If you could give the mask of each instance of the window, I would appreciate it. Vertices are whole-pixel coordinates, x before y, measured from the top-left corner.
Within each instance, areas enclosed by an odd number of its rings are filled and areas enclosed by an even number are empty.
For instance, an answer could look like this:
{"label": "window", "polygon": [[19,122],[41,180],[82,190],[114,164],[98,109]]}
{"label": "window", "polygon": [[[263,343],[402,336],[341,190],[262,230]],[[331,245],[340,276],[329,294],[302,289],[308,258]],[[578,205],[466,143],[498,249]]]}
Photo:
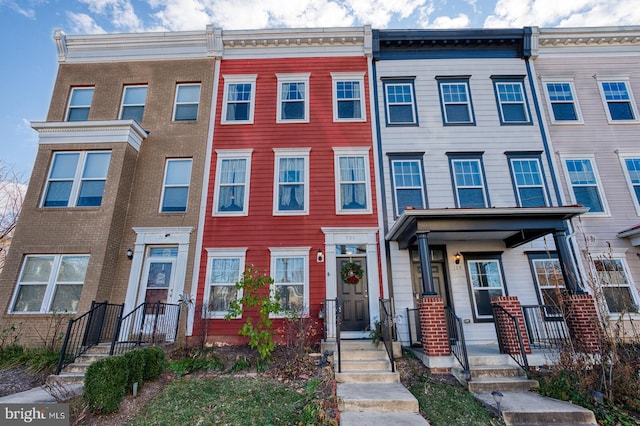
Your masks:
{"label": "window", "polygon": [[519,81],[500,79],[493,77],[501,124],[532,124],[530,118],[527,106],[523,82]]}
{"label": "window", "polygon": [[410,206],[416,208],[426,208],[426,199],[425,192],[423,183],[424,179],[422,168],[422,161],[419,159],[397,157],[391,159],[391,164],[396,215],[401,215],[406,207]]}
{"label": "window", "polygon": [[222,124],[248,124],[253,123],[254,110],[255,87],[257,75],[240,75],[236,76],[224,76],[225,85],[224,88],[224,103],[222,113]]}
{"label": "window", "polygon": [[586,213],[606,213],[604,198],[602,197],[597,175],[593,164],[593,160],[588,158],[582,158],[578,159],[565,159],[566,171],[568,175],[567,179],[571,187],[573,200],[576,204],[580,204],[591,209]]}
{"label": "window", "polygon": [[547,200],[540,160],[537,158],[529,158],[514,156],[509,156],[509,161],[517,203],[518,207],[536,207],[547,206]]}
{"label": "window", "polygon": [[309,248],[270,248],[271,256],[271,275],[274,280],[272,294],[279,297],[281,306],[285,311],[303,314],[307,313],[309,303],[308,299],[309,267]]}
{"label": "window", "polygon": [[309,164],[309,158],[310,148],[294,149],[282,149],[274,148],[275,156],[275,169],[274,174],[275,178],[274,189],[274,205],[273,210],[274,214],[282,214],[286,215],[297,214],[308,214],[309,210],[309,192],[308,188]]}
{"label": "window", "polygon": [[89,260],[89,255],[27,255],[25,258],[12,305],[12,312],[37,312],[41,313],[52,312],[76,312],[78,307]]}
{"label": "window", "polygon": [[191,159],[169,159],[166,163],[164,181],[160,212],[185,212],[187,207],[192,161]]}
{"label": "window", "polygon": [[549,316],[561,316],[562,312],[562,300],[560,296],[565,290],[565,285],[560,263],[555,253],[545,253],[535,254],[531,253],[529,257],[533,277],[539,293],[539,298],[541,302],[545,307],[545,314]]}
{"label": "window", "polygon": [[333,84],[333,105],[334,121],[366,121],[364,98],[364,73],[331,73]]}
{"label": "window", "polygon": [[232,248],[226,249],[220,248],[212,249],[207,249],[208,257],[207,273],[208,285],[208,290],[205,302],[208,312],[214,317],[223,317],[228,313],[230,302],[241,297],[240,291],[236,288],[236,283],[241,281],[245,266],[246,248]]}
{"label": "window", "polygon": [[72,88],[67,112],[66,121],[83,121],[88,120],[94,89],[93,87],[89,88]]}
{"label": "window", "polygon": [[174,114],[174,121],[180,121],[197,120],[198,114],[201,84],[178,84],[177,87]]}
{"label": "window", "polygon": [[573,83],[569,81],[549,81],[543,80],[546,94],[551,113],[551,118],[553,123],[564,123],[581,122],[578,105],[574,95]]}
{"label": "window", "polygon": [[449,155],[449,157],[457,208],[483,208],[489,205],[488,195],[485,188],[485,183],[481,158],[475,158],[468,156]]}
{"label": "window", "polygon": [[595,278],[603,293],[610,313],[619,313],[638,312],[638,307],[637,302],[632,288],[633,284],[630,281],[622,258],[599,258],[593,260],[593,265],[595,272]]}
{"label": "window", "polygon": [[229,215],[244,216],[248,214],[249,179],[252,149],[246,150],[217,150],[216,184],[214,194],[214,215]]}
{"label": "window", "polygon": [[417,115],[415,103],[413,80],[383,80],[384,87],[387,125],[417,125]]}
{"label": "window", "polygon": [[121,108],[120,119],[133,119],[139,122],[142,122],[143,118],[147,92],[147,86],[125,86]]}
{"label": "window", "polygon": [[336,181],[336,190],[337,214],[371,213],[371,191],[369,169],[369,159],[368,148],[358,149],[352,149],[334,148],[334,162]]}
{"label": "window", "polygon": [[101,205],[111,154],[110,152],[58,152],[54,155],[43,198],[42,207],[93,207]]}
{"label": "window", "polygon": [[635,157],[633,158],[622,158],[623,164],[623,168],[625,176],[626,177],[637,212],[640,214],[640,157]]}
{"label": "window", "polygon": [[309,122],[309,81],[310,73],[304,74],[277,74],[278,84],[277,123],[293,122]]}
{"label": "window", "polygon": [[474,124],[473,109],[472,111],[468,78],[463,79],[439,78],[438,84],[440,96],[441,106],[443,113],[443,121],[445,125],[450,124],[460,125],[461,124]]}
{"label": "window", "polygon": [[491,303],[491,298],[505,295],[505,288],[499,256],[492,256],[493,258],[478,258],[466,254],[464,255],[467,265],[467,271],[470,284],[473,303],[474,317],[480,320],[493,318]]}
{"label": "window", "polygon": [[607,118],[610,123],[617,122],[634,122],[638,121],[638,113],[628,83],[628,78],[610,78],[606,76],[597,76],[596,77],[598,81],[602,99],[605,107]]}

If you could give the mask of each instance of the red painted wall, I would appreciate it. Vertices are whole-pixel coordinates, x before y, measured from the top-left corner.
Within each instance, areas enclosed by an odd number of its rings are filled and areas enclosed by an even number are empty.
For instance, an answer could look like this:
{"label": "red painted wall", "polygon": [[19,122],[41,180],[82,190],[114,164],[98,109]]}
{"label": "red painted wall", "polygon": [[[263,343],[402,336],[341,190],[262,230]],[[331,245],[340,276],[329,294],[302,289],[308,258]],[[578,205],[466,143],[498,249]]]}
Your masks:
{"label": "red painted wall", "polygon": [[[247,247],[246,266],[253,265],[261,271],[269,271],[270,263],[269,247],[311,247],[309,258],[310,291],[309,295],[310,315],[316,319],[322,301],[325,297],[325,263],[316,263],[316,251],[324,246],[324,236],[320,227],[377,227],[377,219],[371,124],[370,119],[368,74],[365,74],[364,98],[367,121],[333,123],[333,98],[331,72],[367,72],[367,60],[363,57],[331,57],[327,58],[303,58],[236,60],[223,60],[220,65],[213,146],[214,150],[211,164],[197,301],[201,304],[206,286],[207,248],[228,247]],[[310,189],[309,216],[273,216],[274,148],[310,147]],[[250,179],[249,215],[241,217],[211,217],[215,183],[216,149],[238,149],[253,148]],[[334,163],[333,147],[365,147],[370,147],[369,163],[372,198],[372,214],[336,215]],[[310,73],[309,86],[309,123],[276,124],[277,90],[277,73]],[[220,125],[223,102],[224,75],[257,74],[255,97],[254,124]],[[235,336],[243,321],[210,320],[209,334]],[[369,277],[371,285],[380,285],[380,277]],[[197,319],[194,335],[198,333]]]}

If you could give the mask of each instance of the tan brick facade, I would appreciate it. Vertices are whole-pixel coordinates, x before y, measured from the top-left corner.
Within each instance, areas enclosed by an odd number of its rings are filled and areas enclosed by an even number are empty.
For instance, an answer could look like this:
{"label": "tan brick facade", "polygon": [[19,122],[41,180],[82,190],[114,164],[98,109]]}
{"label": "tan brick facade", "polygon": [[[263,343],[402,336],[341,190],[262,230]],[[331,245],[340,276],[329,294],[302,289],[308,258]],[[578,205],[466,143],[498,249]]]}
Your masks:
{"label": "tan brick facade", "polygon": [[[127,249],[133,247],[136,237],[133,227],[190,227],[197,228],[211,107],[211,99],[215,59],[149,61],[82,64],[61,64],[59,70],[46,122],[64,122],[71,87],[91,86],[95,88],[89,116],[89,121],[118,120],[124,85],[145,83],[148,88],[142,127],[148,134],[139,151],[126,142],[67,143],[40,144],[18,226],[0,280],[0,292],[4,295],[1,306],[0,327],[23,322],[23,343],[38,344],[40,335],[52,318],[46,314],[10,314],[11,304],[25,255],[32,254],[90,254],[90,259],[78,311],[79,315],[87,310],[93,300],[124,303],[132,264],[125,254]],[[57,151],[84,151],[89,150],[110,150],[111,156],[101,207],[40,208],[53,154]],[[159,213],[165,166],[167,158],[193,158],[187,209],[184,213]],[[176,83],[201,83],[198,117],[195,121],[172,122]],[[196,232],[191,232],[185,277],[185,291],[190,291],[195,250]]]}

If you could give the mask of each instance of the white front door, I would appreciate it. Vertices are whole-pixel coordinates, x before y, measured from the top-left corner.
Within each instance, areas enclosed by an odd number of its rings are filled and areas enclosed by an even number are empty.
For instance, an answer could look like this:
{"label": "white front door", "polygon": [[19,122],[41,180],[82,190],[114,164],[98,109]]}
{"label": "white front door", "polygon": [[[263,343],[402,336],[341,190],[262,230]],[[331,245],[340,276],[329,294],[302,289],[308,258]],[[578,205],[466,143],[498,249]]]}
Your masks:
{"label": "white front door", "polygon": [[175,285],[176,265],[178,250],[178,246],[163,246],[161,247],[149,247],[146,254],[142,277],[139,287],[138,304],[145,302],[149,304],[158,303],[175,303],[176,299]]}

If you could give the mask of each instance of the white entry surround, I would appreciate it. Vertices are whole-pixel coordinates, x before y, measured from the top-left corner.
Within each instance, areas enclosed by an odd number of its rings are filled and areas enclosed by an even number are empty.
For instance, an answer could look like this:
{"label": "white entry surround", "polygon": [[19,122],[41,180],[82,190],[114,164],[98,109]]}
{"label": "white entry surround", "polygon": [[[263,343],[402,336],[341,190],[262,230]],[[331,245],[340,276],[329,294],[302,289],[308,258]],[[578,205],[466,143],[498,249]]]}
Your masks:
{"label": "white entry surround", "polygon": [[189,241],[190,235],[194,229],[193,227],[134,227],[133,229],[137,236],[134,250],[124,308],[125,313],[132,311],[135,307],[147,246],[152,245],[178,245],[178,255],[177,255],[175,276],[176,278],[174,295],[177,297],[184,291],[184,287],[189,247]]}
{"label": "white entry surround", "polygon": [[[326,299],[337,299],[337,278],[335,275],[337,265],[336,260],[336,245],[366,245],[366,259],[368,291],[369,298],[368,298],[370,321],[370,325],[372,328],[375,320],[380,318],[379,309],[379,301],[380,295],[378,259],[378,245],[377,238],[378,228],[368,227],[363,228],[355,227],[351,228],[327,227],[320,228],[325,235],[325,250],[326,292]],[[369,336],[367,332],[349,332],[340,334],[345,338],[365,338]],[[334,335],[332,332],[330,324],[328,331],[330,335]]]}

